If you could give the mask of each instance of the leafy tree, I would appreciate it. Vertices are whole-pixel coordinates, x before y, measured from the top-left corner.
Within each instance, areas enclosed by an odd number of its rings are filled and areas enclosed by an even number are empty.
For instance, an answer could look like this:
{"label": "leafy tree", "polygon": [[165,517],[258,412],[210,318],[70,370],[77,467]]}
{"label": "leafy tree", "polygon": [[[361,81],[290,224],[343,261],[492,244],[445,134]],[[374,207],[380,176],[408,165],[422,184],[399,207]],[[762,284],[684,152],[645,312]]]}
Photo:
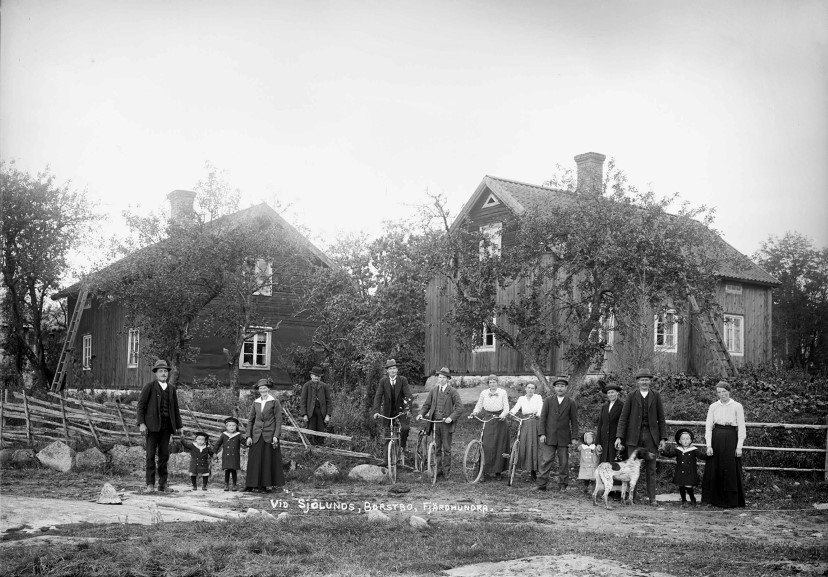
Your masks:
{"label": "leafy tree", "polygon": [[450,252],[441,270],[453,305],[448,320],[455,327],[454,336],[463,347],[482,345],[484,325],[500,343],[520,352],[525,364],[544,385],[548,385],[543,368],[552,350],[563,346],[565,360],[569,363],[570,394],[576,397],[591,363],[602,360],[609,330],[628,338],[627,347],[641,347],[652,328],[652,314],[674,308],[685,321],[689,294],[693,294],[703,309],[712,309],[720,257],[711,228],[712,212],[704,207],[694,208],[684,203],[675,216],[665,211],[678,197],[657,198],[652,192],[639,192],[611,162],[600,191],[576,190],[569,178],[551,183],[561,189],[557,201],[530,207],[504,227],[503,235],[515,238],[497,251],[490,240],[470,221],[453,230],[447,246]]}
{"label": "leafy tree", "polygon": [[70,251],[79,247],[88,233],[96,214],[84,191],[75,190],[68,184],[58,185],[53,175],[47,170],[34,176],[17,169],[13,163],[1,163],[0,168],[0,179],[2,206],[2,270],[3,277],[2,314],[5,320],[2,337],[3,347],[10,358],[14,375],[21,375],[28,364],[33,370],[38,384],[47,388],[54,375],[56,334],[63,330],[62,325],[46,299],[59,289],[60,282],[70,269],[68,258]]}
{"label": "leafy tree", "polygon": [[757,263],[781,282],[781,286],[773,291],[773,341],[774,357],[790,366],[805,370],[824,372],[828,364],[828,271],[828,246],[821,249],[815,248],[811,239],[797,232],[788,232],[780,238],[772,235],[762,244],[760,250],[753,256]]}

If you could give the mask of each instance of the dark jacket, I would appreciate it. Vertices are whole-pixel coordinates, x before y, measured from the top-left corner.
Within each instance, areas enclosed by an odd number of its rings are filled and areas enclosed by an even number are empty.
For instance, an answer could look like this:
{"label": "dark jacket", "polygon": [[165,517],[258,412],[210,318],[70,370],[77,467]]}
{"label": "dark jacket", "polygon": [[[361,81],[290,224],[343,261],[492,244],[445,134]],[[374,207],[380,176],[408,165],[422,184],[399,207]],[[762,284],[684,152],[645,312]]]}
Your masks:
{"label": "dark jacket", "polygon": [[392,391],[390,380],[388,376],[383,377],[378,384],[374,399],[373,408],[373,413],[379,413],[384,416],[389,418],[405,412],[405,400],[411,398],[410,388],[406,378],[398,375],[396,379],[394,390]]}
{"label": "dark jacket", "polygon": [[330,398],[330,389],[329,385],[320,380],[317,384],[311,380],[306,382],[302,388],[301,395],[300,408],[303,412],[301,414],[310,418],[313,414],[317,398],[319,401],[320,409],[323,416],[331,416],[332,406]]}
{"label": "dark jacket", "polygon": [[213,449],[208,445],[201,451],[193,442],[185,439],[181,439],[182,445],[186,448],[190,455],[189,475],[201,475],[211,472],[211,459],[214,453]]}
{"label": "dark jacket", "polygon": [[263,404],[254,401],[249,419],[248,428],[248,437],[255,443],[262,437],[268,443],[272,442],[274,438],[279,438],[282,424],[282,406],[278,399],[274,398]]}
{"label": "dark jacket", "polygon": [[241,469],[240,464],[241,438],[244,438],[242,434],[237,432],[234,436],[230,437],[226,432],[222,432],[213,448],[215,453],[222,449],[222,469],[233,469],[237,470]]}
{"label": "dark jacket", "polygon": [[609,410],[609,402],[605,402],[601,409],[596,427],[597,433],[597,444],[602,446],[602,452],[600,456],[600,462],[614,462],[617,452],[615,448],[616,433],[618,428],[618,423],[624,404],[620,399],[613,404],[612,411]]}
{"label": "dark jacket", "polygon": [[700,481],[697,468],[697,463],[699,459],[704,460],[708,459],[705,450],[698,447],[693,446],[693,450],[686,452],[681,451],[676,445],[672,444],[667,446],[661,452],[664,456],[676,458],[676,463],[673,481],[677,486],[684,487],[695,487]]}
{"label": "dark jacket", "polygon": [[[444,419],[448,417],[453,421],[450,424],[450,430],[453,434],[457,421],[462,414],[463,407],[458,391],[447,384],[445,391],[440,394],[439,404]],[[437,414],[438,407],[437,394],[439,390],[439,386],[435,385],[428,394],[425,401],[420,410],[420,415],[429,419],[435,420],[434,414]],[[429,422],[429,431],[432,424]]]}
{"label": "dark jacket", "polygon": [[648,406],[648,427],[655,444],[658,445],[660,440],[667,440],[667,426],[665,421],[663,404],[659,393],[650,389],[648,395],[649,399],[645,400],[638,389],[628,397],[623,407],[616,432],[616,437],[621,439],[625,445],[636,446],[640,444],[640,433],[645,403],[649,401]]}
{"label": "dark jacket", "polygon": [[[164,392],[157,380],[144,385],[141,391],[137,407],[136,416],[138,425],[145,424],[149,432],[159,432],[161,428],[161,396]],[[183,427],[175,385],[168,384],[170,425],[171,429],[178,430]]]}
{"label": "dark jacket", "polygon": [[559,405],[557,396],[553,394],[544,401],[538,424],[538,436],[546,435],[545,444],[551,446],[568,446],[573,440],[578,438],[578,425],[577,404],[566,396]]}

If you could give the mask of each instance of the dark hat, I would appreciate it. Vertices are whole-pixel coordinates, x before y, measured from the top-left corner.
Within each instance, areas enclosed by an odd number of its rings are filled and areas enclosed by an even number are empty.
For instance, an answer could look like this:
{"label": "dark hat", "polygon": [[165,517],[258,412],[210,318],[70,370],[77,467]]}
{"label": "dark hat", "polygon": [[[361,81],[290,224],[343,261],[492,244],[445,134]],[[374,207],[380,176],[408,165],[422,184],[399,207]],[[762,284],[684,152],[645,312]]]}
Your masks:
{"label": "dark hat", "polygon": [[652,371],[648,369],[641,368],[636,372],[635,377],[636,380],[640,378],[648,378],[652,379],[653,377]]}
{"label": "dark hat", "polygon": [[552,383],[553,388],[556,384],[561,383],[563,383],[565,387],[569,385],[569,383],[568,379],[561,377],[558,378],[555,378]]}
{"label": "dark hat", "polygon": [[170,370],[170,366],[168,365],[167,361],[159,359],[154,364],[151,370],[152,370],[153,373],[160,369],[165,369],[169,371]]}
{"label": "dark hat", "polygon": [[204,440],[209,440],[209,436],[207,433],[199,431],[195,433],[194,438],[203,437],[206,439]]}
{"label": "dark hat", "polygon": [[253,389],[254,391],[258,391],[259,386],[266,386],[271,389],[271,385],[268,379],[262,378],[264,379],[260,379],[254,384]]}
{"label": "dark hat", "polygon": [[323,376],[324,372],[322,368],[318,366],[314,366],[311,370],[310,373],[313,375],[319,376]]}
{"label": "dark hat", "polygon": [[436,374],[439,375],[443,375],[449,378],[450,380],[451,376],[450,370],[446,367],[442,367]]}
{"label": "dark hat", "polygon": [[388,369],[393,367],[397,367],[397,363],[396,363],[395,359],[389,359],[386,361],[385,368],[386,369]]}
{"label": "dark hat", "polygon": [[232,422],[236,424],[237,426],[241,424],[240,423],[239,421],[236,417],[232,417],[232,416],[224,419],[224,423],[226,424],[230,422]]}
{"label": "dark hat", "polygon": [[677,445],[680,443],[680,438],[683,433],[688,433],[691,439],[691,443],[695,441],[695,439],[693,431],[687,428],[679,428],[674,435],[674,439]]}
{"label": "dark hat", "polygon": [[610,384],[605,384],[603,388],[604,392],[606,392],[610,390],[614,390],[618,392],[622,391],[622,387],[615,383],[608,383]]}

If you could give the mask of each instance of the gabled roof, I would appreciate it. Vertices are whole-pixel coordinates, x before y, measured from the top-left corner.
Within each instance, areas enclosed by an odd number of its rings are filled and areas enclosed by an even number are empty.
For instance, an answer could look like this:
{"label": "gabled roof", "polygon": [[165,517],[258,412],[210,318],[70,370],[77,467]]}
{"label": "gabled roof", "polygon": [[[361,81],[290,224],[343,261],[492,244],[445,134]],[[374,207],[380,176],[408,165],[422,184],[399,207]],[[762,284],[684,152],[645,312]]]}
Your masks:
{"label": "gabled roof", "polygon": [[[275,226],[281,229],[301,246],[303,246],[324,265],[331,268],[335,266],[326,254],[319,249],[309,240],[266,203],[259,204],[218,218],[204,224],[205,231],[216,230],[226,227],[246,226],[262,218],[270,220]],[[150,251],[158,250],[165,241],[160,242],[140,249],[90,275],[90,280],[93,284],[96,276],[122,269],[126,272],[130,263],[140,254]],[[62,290],[51,297],[53,301],[79,292],[81,283],[78,282]]]}
{"label": "gabled roof", "polygon": [[[545,208],[565,204],[572,201],[574,193],[558,189],[489,176],[487,174],[465,204],[449,229],[454,231],[464,220],[483,195],[491,193],[515,214],[520,215],[528,209],[535,209],[543,212]],[[779,281],[717,235],[715,235],[723,250],[725,258],[719,273],[722,278],[774,286],[779,285]]]}

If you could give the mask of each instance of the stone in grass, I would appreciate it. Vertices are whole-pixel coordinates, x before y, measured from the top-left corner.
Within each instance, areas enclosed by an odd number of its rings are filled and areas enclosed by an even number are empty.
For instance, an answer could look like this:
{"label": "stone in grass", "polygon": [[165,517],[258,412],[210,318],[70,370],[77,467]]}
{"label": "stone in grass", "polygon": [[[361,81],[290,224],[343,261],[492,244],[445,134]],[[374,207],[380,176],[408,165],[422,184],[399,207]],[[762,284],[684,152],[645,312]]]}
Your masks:
{"label": "stone in grass", "polygon": [[97,501],[98,504],[123,504],[115,488],[108,482],[103,485],[99,497]]}
{"label": "stone in grass", "polygon": [[256,517],[260,516],[261,512],[258,509],[254,508],[248,508],[244,516],[247,518]]}
{"label": "stone in grass", "polygon": [[132,446],[128,447],[121,445],[116,445],[109,451],[112,467],[131,472],[144,472],[146,464],[146,451],[144,447],[138,446]]}
{"label": "stone in grass", "polygon": [[74,463],[75,451],[61,441],[54,441],[37,453],[37,459],[43,465],[49,468],[62,472],[67,472],[71,470]]}
{"label": "stone in grass", "polygon": [[387,515],[375,509],[372,509],[367,512],[367,521],[375,523],[382,523],[387,522],[391,519]]}
{"label": "stone in grass", "polygon": [[75,469],[80,471],[83,470],[95,470],[103,468],[106,464],[106,455],[100,451],[97,447],[93,447],[77,454],[75,460]]}
{"label": "stone in grass", "polygon": [[824,510],[828,509],[828,503],[816,503],[812,506],[815,508],[819,510]]}
{"label": "stone in grass", "polygon": [[0,452],[0,466],[4,467],[11,464],[13,460],[14,450],[10,449],[2,449]]}
{"label": "stone in grass", "polygon": [[12,458],[12,463],[18,467],[36,467],[39,463],[33,450],[29,449],[19,449],[14,451]]}
{"label": "stone in grass", "polygon": [[289,513],[285,512],[281,512],[277,517],[277,521],[280,522],[284,522],[288,520],[290,516]]}
{"label": "stone in grass", "polygon": [[379,466],[366,464],[354,466],[348,474],[349,479],[376,483],[380,483],[384,481],[387,474],[387,470]]}
{"label": "stone in grass", "polygon": [[340,474],[339,469],[335,465],[327,461],[319,466],[314,473],[314,478],[323,481],[328,481],[333,480]]}
{"label": "stone in grass", "polygon": [[168,473],[175,475],[182,475],[189,476],[190,458],[190,453],[182,452],[180,453],[171,454],[168,463]]}
{"label": "stone in grass", "polygon": [[410,518],[410,525],[414,528],[420,530],[424,530],[428,529],[428,521],[418,516],[412,515]]}

